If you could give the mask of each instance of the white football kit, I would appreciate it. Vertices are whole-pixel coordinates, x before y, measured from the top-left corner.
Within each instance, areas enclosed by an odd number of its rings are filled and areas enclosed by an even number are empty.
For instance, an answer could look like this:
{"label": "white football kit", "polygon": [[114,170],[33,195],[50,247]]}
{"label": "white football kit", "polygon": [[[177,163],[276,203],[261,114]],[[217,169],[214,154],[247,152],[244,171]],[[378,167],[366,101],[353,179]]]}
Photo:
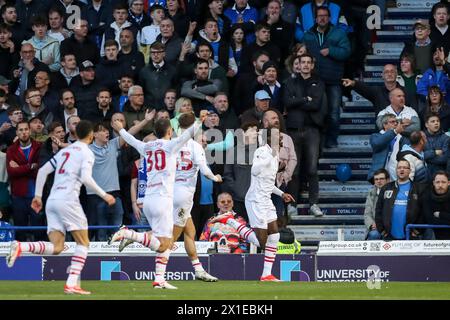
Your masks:
{"label": "white football kit", "polygon": [[245,204],[250,224],[252,228],[266,229],[269,223],[277,220],[276,210],[271,198],[271,193],[282,196],[283,192],[275,186],[275,181],[279,166],[279,162],[278,155],[273,157],[271,148],[267,143],[257,149],[254,154],[252,167],[251,170],[251,183],[245,197]]}
{"label": "white football kit", "polygon": [[48,199],[46,204],[47,228],[47,232],[59,231],[65,234],[66,231],[84,230],[88,229],[87,219],[79,201],[80,189],[83,183],[101,197],[104,197],[106,194],[96,183],[92,177],[92,169],[95,159],[94,155],[85,143],[78,141],[61,150],[55,155],[39,170],[37,178],[35,195],[42,197],[42,192],[47,175],[55,171],[54,182]]}
{"label": "white football kit", "polygon": [[154,236],[159,237],[172,238],[173,226],[173,197],[175,178],[177,153],[188,140],[192,138],[200,126],[200,124],[195,123],[178,138],[170,140],[159,139],[145,143],[136,139],[124,129],[120,130],[120,134],[127,143],[135,148],[140,154],[144,156],[147,164],[147,186],[145,194],[143,210],[146,217],[151,227]]}
{"label": "white football kit", "polygon": [[202,146],[197,142],[191,139],[190,139],[178,152],[174,191],[173,214],[174,224],[181,227],[185,226],[187,221],[191,216],[191,212],[193,205],[193,199],[196,188],[198,172],[200,170],[202,174],[211,180],[217,182],[218,180],[207,165],[206,157]]}

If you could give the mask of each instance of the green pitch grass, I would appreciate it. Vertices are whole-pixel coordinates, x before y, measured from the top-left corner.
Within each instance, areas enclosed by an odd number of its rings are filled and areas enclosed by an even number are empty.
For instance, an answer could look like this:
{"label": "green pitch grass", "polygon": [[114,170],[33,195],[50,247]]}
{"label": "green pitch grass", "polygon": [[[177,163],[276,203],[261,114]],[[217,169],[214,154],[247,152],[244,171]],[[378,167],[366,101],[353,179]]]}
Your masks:
{"label": "green pitch grass", "polygon": [[423,283],[399,282],[381,283],[381,289],[369,290],[365,283],[323,283],[313,282],[309,283],[297,282],[273,283],[263,283],[255,281],[220,281],[216,283],[207,283],[199,281],[171,281],[179,290],[165,290],[153,289],[150,282],[144,281],[82,281],[82,287],[86,290],[93,291],[91,296],[67,295],[63,293],[64,281],[0,281],[0,300],[12,300],[16,299],[27,300],[112,300],[116,299],[125,300],[212,300],[216,299],[225,300],[276,300],[341,299],[358,300],[365,299],[369,300],[380,299],[450,299],[450,283]]}

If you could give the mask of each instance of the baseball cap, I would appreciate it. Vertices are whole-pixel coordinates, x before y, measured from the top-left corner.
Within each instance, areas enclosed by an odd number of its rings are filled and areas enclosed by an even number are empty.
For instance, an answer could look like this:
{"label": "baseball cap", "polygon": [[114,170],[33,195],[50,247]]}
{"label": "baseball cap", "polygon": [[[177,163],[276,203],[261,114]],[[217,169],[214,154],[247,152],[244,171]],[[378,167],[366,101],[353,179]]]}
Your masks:
{"label": "baseball cap", "polygon": [[41,118],[37,116],[35,116],[31,118],[28,120],[28,123],[31,123],[35,120],[39,120],[39,123],[40,121],[43,125],[43,122]]}
{"label": "baseball cap", "polygon": [[217,110],[214,106],[209,106],[207,109],[207,114],[212,114],[214,113],[218,115],[219,114]]}
{"label": "baseball cap", "polygon": [[264,90],[260,90],[256,92],[254,97],[256,98],[254,99],[263,100],[270,100],[271,98],[268,93]]}
{"label": "baseball cap", "polygon": [[7,79],[2,75],[0,75],[0,85],[5,85],[10,83],[12,81]]}
{"label": "baseball cap", "polygon": [[414,29],[419,25],[424,27],[428,29],[430,29],[430,25],[428,20],[424,19],[418,19],[414,24]]}
{"label": "baseball cap", "polygon": [[90,68],[94,68],[95,70],[95,66],[90,60],[86,60],[82,62],[79,69],[81,70],[79,71],[84,71]]}
{"label": "baseball cap", "polygon": [[276,64],[272,61],[268,60],[270,61],[265,62],[263,65],[262,69],[262,73],[265,73],[267,69],[272,68],[278,69],[277,68]]}

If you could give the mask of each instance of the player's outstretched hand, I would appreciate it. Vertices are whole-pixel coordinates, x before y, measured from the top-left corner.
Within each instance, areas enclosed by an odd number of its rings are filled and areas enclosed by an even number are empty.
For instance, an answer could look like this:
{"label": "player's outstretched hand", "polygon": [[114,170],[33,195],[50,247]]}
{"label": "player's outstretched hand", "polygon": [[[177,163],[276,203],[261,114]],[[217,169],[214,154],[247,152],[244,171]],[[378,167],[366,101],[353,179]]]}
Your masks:
{"label": "player's outstretched hand", "polygon": [[115,197],[114,197],[111,195],[107,193],[103,198],[103,199],[109,206],[113,206],[115,203],[116,202]]}
{"label": "player's outstretched hand", "polygon": [[284,193],[283,192],[282,197],[284,201],[284,202],[288,203],[291,202],[295,202],[295,200],[292,195],[291,195],[288,193]]}
{"label": "player's outstretched hand", "polygon": [[33,210],[37,213],[40,213],[42,209],[42,201],[41,197],[39,197],[35,196],[32,201],[31,206]]}
{"label": "player's outstretched hand", "polygon": [[118,132],[122,129],[124,128],[122,122],[118,119],[116,119],[116,120],[112,122],[112,126],[115,131]]}
{"label": "player's outstretched hand", "polygon": [[216,182],[218,183],[222,183],[223,181],[223,180],[220,174],[218,174],[214,176],[218,179],[217,180]]}

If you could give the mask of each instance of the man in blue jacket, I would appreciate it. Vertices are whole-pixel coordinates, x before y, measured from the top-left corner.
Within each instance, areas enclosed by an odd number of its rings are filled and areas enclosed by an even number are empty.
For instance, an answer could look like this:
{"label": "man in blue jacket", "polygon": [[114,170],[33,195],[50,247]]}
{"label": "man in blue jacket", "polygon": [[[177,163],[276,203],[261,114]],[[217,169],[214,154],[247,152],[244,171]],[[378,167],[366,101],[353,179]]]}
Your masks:
{"label": "man in blue jacket", "polygon": [[417,92],[420,96],[421,100],[425,102],[428,94],[428,89],[432,86],[438,86],[443,93],[444,93],[446,102],[450,104],[450,83],[449,76],[447,72],[444,67],[446,59],[446,57],[442,48],[437,48],[433,55],[433,66],[427,70],[425,72],[422,77],[417,84]]}
{"label": "man in blue jacket", "polygon": [[328,102],[328,109],[329,125],[326,138],[325,147],[332,148],[337,146],[337,140],[339,133],[340,112],[342,101],[342,90],[340,85],[340,81],[344,72],[344,64],[350,55],[351,51],[350,43],[344,31],[338,28],[330,23],[330,9],[327,7],[318,7],[316,10],[316,24],[308,30],[304,37],[304,41],[309,52],[316,58],[318,73],[326,86],[326,91]]}

